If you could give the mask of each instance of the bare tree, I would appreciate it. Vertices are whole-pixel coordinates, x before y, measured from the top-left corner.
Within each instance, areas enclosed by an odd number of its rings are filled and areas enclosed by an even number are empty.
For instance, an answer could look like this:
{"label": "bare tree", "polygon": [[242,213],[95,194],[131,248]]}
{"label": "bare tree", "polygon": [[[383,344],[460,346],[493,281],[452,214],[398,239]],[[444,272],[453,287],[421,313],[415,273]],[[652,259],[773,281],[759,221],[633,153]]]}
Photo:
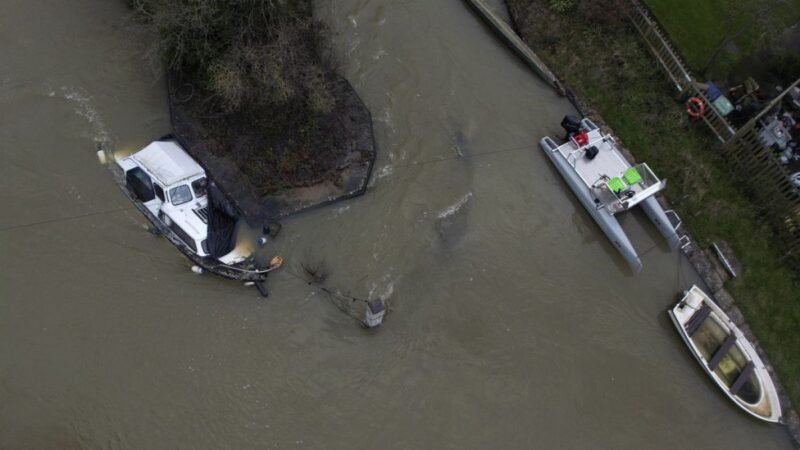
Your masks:
{"label": "bare tree", "polygon": [[731,3],[724,16],[724,21],[732,25],[726,28],[733,28],[733,23],[737,22],[744,17],[748,17],[736,31],[724,37],[715,48],[708,60],[699,71],[705,75],[716,62],[724,49],[747,32],[758,34],[758,39],[760,46],[788,28],[790,24],[784,21],[784,15],[771,13],[778,8],[791,8],[791,4],[786,0],[761,0],[757,2],[740,1]]}
{"label": "bare tree", "polygon": [[325,27],[313,18],[311,0],[130,0],[131,5],[138,14],[149,23],[157,37],[159,52],[170,69],[184,74],[208,94],[223,111],[230,112],[266,104],[285,105],[291,103],[303,104],[311,113],[326,113],[334,107],[334,100],[326,75],[324,39]]}

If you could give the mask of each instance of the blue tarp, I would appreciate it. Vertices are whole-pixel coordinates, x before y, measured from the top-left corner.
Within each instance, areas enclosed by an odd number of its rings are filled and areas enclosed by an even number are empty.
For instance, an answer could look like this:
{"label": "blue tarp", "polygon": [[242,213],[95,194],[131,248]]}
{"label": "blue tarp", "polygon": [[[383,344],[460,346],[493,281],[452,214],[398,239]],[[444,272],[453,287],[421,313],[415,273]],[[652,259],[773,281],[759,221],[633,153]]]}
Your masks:
{"label": "blue tarp", "polygon": [[723,95],[722,93],[717,85],[711,81],[707,82],[708,87],[706,93],[706,97],[707,95],[709,102],[713,102]]}

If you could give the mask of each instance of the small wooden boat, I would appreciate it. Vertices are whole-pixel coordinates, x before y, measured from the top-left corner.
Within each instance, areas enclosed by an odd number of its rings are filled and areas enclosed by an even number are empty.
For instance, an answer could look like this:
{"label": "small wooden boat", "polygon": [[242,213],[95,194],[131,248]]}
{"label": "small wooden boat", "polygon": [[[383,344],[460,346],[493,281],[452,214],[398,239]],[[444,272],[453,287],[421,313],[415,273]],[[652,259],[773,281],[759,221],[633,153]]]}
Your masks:
{"label": "small wooden boat", "polygon": [[781,418],[781,409],[776,389],[768,372],[753,346],[724,312],[696,285],[684,293],[684,297],[668,313],[683,339],[703,368],[732,401],[754,417],[770,422],[779,422]]}

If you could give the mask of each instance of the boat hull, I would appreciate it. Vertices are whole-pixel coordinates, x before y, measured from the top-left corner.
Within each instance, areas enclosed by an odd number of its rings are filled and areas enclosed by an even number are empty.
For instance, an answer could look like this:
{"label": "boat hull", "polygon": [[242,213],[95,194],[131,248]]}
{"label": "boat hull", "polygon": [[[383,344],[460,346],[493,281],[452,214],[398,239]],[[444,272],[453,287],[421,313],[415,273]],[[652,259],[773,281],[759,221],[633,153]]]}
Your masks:
{"label": "boat hull", "polygon": [[[668,315],[678,330],[680,336],[702,368],[732,401],[744,411],[754,417],[768,422],[777,423],[781,422],[781,409],[777,391],[767,369],[753,346],[719,306],[711,300],[709,296],[694,285],[675,306],[668,311]],[[729,386],[710,366],[717,355],[709,359],[704,356],[686,329],[694,314],[703,305],[707,305],[710,311],[706,320],[715,320],[717,324],[735,337],[735,346],[753,366],[753,372],[761,393],[759,399],[753,403],[746,402],[738,395],[732,394]]]}
{"label": "boat hull", "polygon": [[641,207],[645,212],[648,217],[668,243],[671,249],[675,249],[679,246],[680,238],[672,225],[663,209],[660,205],[655,197],[649,197],[640,204]]}
{"label": "boat hull", "polygon": [[550,138],[545,136],[540,142],[540,146],[553,163],[580,202],[612,243],[622,255],[632,270],[636,273],[640,272],[642,268],[642,263],[634,248],[617,219],[604,208],[597,207],[589,189],[583,182],[560,153],[554,150],[559,146]]}
{"label": "boat hull", "polygon": [[232,265],[226,265],[213,258],[199,256],[186,245],[175,232],[158,219],[148,207],[138,199],[125,183],[125,178],[121,175],[122,170],[118,165],[111,165],[115,181],[121,190],[131,202],[165,238],[169,241],[187,258],[204,272],[208,272],[229,279],[250,282],[260,282],[266,280],[268,273],[273,268],[263,269],[257,269],[244,266],[240,264]]}

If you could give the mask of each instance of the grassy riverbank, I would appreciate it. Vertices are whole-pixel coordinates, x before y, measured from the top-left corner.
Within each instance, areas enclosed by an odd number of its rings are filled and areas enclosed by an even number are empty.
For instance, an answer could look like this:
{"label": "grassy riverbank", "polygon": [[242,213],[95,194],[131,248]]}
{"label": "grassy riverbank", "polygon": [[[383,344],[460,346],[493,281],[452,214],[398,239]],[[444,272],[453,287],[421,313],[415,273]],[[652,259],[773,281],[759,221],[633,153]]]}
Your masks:
{"label": "grassy riverbank", "polygon": [[765,39],[773,37],[790,26],[800,21],[800,0],[659,0],[644,0],[675,43],[690,66],[697,72],[707,68],[709,77],[717,79],[725,78],[743,58],[751,55],[765,43]]}
{"label": "grassy riverbank", "polygon": [[640,38],[624,21],[621,11],[626,2],[618,0],[599,0],[584,2],[567,14],[555,12],[549,0],[506,0],[522,36],[575,93],[598,112],[632,151],[638,160],[648,162],[658,174],[670,181],[666,194],[697,240],[696,245],[707,248],[714,239],[728,240],[745,267],[744,275],[725,286],[734,294],[750,325],[764,347],[795,405],[800,405],[800,313],[800,284],[795,279],[797,271],[785,266],[781,259],[781,245],[767,225],[762,223],[734,177],[715,140],[704,128],[689,120],[682,106],[674,102],[674,91],[658,68],[651,55],[640,43]]}

